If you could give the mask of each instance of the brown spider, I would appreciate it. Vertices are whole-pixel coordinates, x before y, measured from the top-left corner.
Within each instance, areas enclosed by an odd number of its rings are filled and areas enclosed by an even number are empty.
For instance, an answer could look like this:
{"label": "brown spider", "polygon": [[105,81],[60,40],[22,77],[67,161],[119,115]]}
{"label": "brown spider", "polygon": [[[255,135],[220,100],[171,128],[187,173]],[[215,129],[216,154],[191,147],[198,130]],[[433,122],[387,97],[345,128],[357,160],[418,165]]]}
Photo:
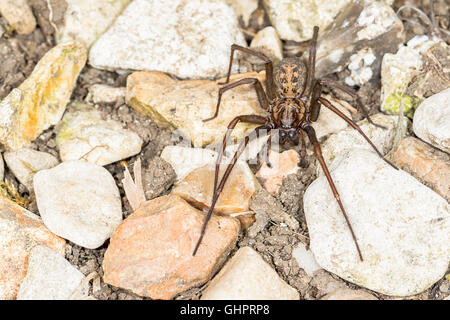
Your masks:
{"label": "brown spider", "polygon": [[[323,158],[320,146],[311,123],[318,119],[321,104],[330,109],[360,133],[380,156],[390,165],[397,169],[393,164],[386,160],[376,147],[364,133],[360,127],[327,100],[321,96],[322,85],[333,86],[345,92],[355,98],[361,110],[370,123],[380,127],[372,122],[358,95],[352,90],[332,80],[326,79],[314,80],[316,47],[319,27],[315,26],[310,48],[308,66],[297,58],[284,58],[276,68],[274,77],[272,61],[262,53],[234,44],[232,46],[227,79],[224,86],[219,89],[218,101],[214,116],[203,121],[208,121],[217,117],[222,95],[226,91],[244,84],[254,84],[260,106],[270,114],[266,117],[255,115],[242,115],[235,118],[231,121],[223,140],[222,148],[218,155],[216,163],[213,198],[202,228],[201,234],[193,253],[195,255],[201,243],[208,223],[212,215],[215,205],[234,166],[251,138],[257,137],[262,130],[266,131],[269,137],[267,144],[267,152],[264,160],[270,166],[268,159],[268,154],[271,147],[271,135],[275,130],[279,130],[280,143],[284,143],[289,140],[295,144],[301,143],[300,158],[304,159],[306,155],[306,146],[303,132],[307,135],[314,149],[315,154],[321,166],[330,186],[334,196],[343,214],[352,236],[360,259],[363,259],[357,240],[337,190]],[[264,62],[266,71],[265,92],[259,80],[255,78],[245,78],[228,85],[235,49],[258,57]],[[260,125],[249,135],[240,143],[219,184],[218,180],[220,165],[226,145],[232,131],[239,122],[246,122]]]}

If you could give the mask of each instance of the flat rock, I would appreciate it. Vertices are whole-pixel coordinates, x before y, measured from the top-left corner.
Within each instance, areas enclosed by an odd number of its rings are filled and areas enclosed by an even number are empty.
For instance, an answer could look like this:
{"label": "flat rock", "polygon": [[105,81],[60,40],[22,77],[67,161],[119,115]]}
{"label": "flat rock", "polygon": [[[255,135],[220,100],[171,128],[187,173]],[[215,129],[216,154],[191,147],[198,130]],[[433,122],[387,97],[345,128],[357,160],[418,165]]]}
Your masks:
{"label": "flat rock", "polygon": [[13,89],[9,95],[0,102],[0,142],[10,149],[15,150],[27,145],[45,130],[59,122],[68,103],[79,74],[85,64],[87,56],[87,50],[82,42],[70,42],[55,47],[48,51],[38,63],[29,77],[17,88]]}
{"label": "flat rock", "polygon": [[202,294],[202,300],[299,300],[299,293],[280,278],[274,269],[253,249],[249,247],[241,247],[235,254],[212,280]]}
{"label": "flat rock", "polygon": [[261,52],[265,54],[270,58],[280,61],[283,59],[283,48],[282,43],[280,39],[276,30],[272,26],[268,26],[257,33],[254,37],[250,45],[251,49]]}
{"label": "flat rock", "polygon": [[[192,141],[194,147],[203,147],[212,143],[221,144],[228,125],[237,115],[250,114],[264,115],[264,111],[260,108],[255,91],[252,86],[240,86],[223,95],[219,114],[217,118],[207,122],[202,121],[214,115],[218,97],[219,82],[226,79],[216,81],[204,80],[190,80],[178,81],[161,72],[135,72],[127,78],[127,94],[126,99],[128,104],[141,113],[151,117],[160,127],[167,127],[174,131],[178,128],[178,133]],[[241,139],[258,125],[239,123],[234,130],[231,139]],[[256,73],[246,73],[231,76],[231,82],[248,77],[256,77],[264,84],[264,75]]]}
{"label": "flat rock", "polygon": [[[215,206],[214,211],[223,214],[228,214],[249,211],[249,206],[252,195],[257,191],[259,185],[253,173],[245,162],[238,161],[233,169]],[[172,193],[179,196],[198,207],[204,209],[209,209],[213,195],[213,191],[215,171],[215,165],[211,164],[195,169],[190,173],[172,189]],[[218,184],[226,169],[227,165],[223,164],[220,169]]]}
{"label": "flat rock", "polygon": [[378,300],[376,297],[362,290],[340,289],[326,295],[319,300]]}
{"label": "flat rock", "polygon": [[[387,154],[392,149],[395,135],[395,129],[398,120],[396,116],[391,116],[380,113],[370,117],[374,123],[387,127],[387,129],[380,128],[370,124],[366,119],[361,121],[357,122],[361,129],[374,144],[383,155]],[[327,165],[330,165],[331,161],[342,152],[355,148],[374,150],[362,136],[362,135],[353,128],[350,127],[331,135],[321,146],[323,156]],[[320,173],[323,171],[319,165],[317,167],[318,172]]]}
{"label": "flat rock", "polygon": [[95,104],[102,103],[115,103],[121,100],[125,100],[126,91],[126,87],[114,87],[103,84],[95,84],[88,88],[89,92],[86,98],[87,101]]}
{"label": "flat rock", "polygon": [[95,249],[102,245],[113,233],[122,220],[122,209],[119,191],[111,174],[104,168],[88,162],[80,161],[71,161],[62,163],[54,168],[40,171],[34,176],[34,187],[38,209],[45,225],[54,233],[83,247],[90,249]]}
{"label": "flat rock", "polygon": [[300,243],[292,250],[292,255],[298,263],[299,267],[303,269],[309,276],[313,277],[315,272],[316,272],[322,269],[317,263],[311,250],[307,249],[305,244],[301,243]]}
{"label": "flat rock", "polygon": [[427,36],[415,36],[405,45],[400,46],[398,50],[394,53],[386,53],[383,57],[381,68],[381,79],[382,83],[381,98],[381,110],[393,114],[398,114],[403,107],[403,113],[412,119],[414,111],[417,107],[419,101],[413,96],[407,94],[407,89],[408,85],[414,76],[418,74],[424,65],[424,53],[437,41],[429,39]]}
{"label": "flat rock", "polygon": [[4,153],[5,162],[14,175],[22,184],[26,186],[28,190],[33,190],[33,176],[39,171],[45,169],[49,169],[56,166],[59,162],[57,158],[50,154],[45,152],[42,152],[27,148],[22,148],[15,151],[8,151]]}
{"label": "flat rock", "polygon": [[411,137],[405,137],[400,143],[397,149],[393,154],[392,159],[397,166],[406,171],[421,181],[442,196],[448,201],[450,201],[450,155],[440,151],[430,146],[417,138]]}
{"label": "flat rock", "polygon": [[352,1],[348,0],[327,1],[321,0],[262,0],[269,18],[283,40],[288,40],[301,41],[308,40],[312,37],[314,25],[318,25],[322,30],[332,23],[337,14],[343,10]]}
{"label": "flat rock", "polygon": [[12,28],[17,31],[18,34],[28,34],[35,30],[36,25],[36,21],[31,9],[26,0],[0,0],[0,13]]}
{"label": "flat rock", "polygon": [[414,115],[413,124],[413,128],[414,132],[419,138],[448,153],[450,153],[450,88],[449,88],[424,100],[419,106]]}
{"label": "flat rock", "polygon": [[143,141],[137,134],[130,130],[124,128],[120,122],[113,120],[104,120],[102,113],[87,105],[79,103],[73,103],[63,118],[61,127],[56,138],[56,143],[62,160],[67,161],[80,159],[103,166],[132,156],[140,152]]}
{"label": "flat rock", "polygon": [[116,18],[131,1],[132,0],[98,0],[94,1],[88,0],[65,0],[67,4],[67,8],[64,15],[64,24],[57,29],[56,38],[57,43],[62,43],[78,39],[84,41],[87,47],[88,47],[104,33]]}
{"label": "flat rock", "polygon": [[225,3],[221,1],[189,0],[171,0],[167,2],[162,2],[158,0],[134,0],[116,20],[108,31],[97,40],[90,49],[89,61],[92,66],[102,69],[115,70],[129,69],[134,70],[156,70],[170,73],[182,78],[211,78],[223,76],[227,73],[231,45],[235,43],[245,46],[245,40],[239,27],[236,15],[233,9]]}
{"label": "flat rock", "polygon": [[310,237],[310,246],[319,265],[342,278],[358,285],[387,295],[398,296],[407,296],[421,293],[445,275],[450,257],[450,206],[443,198],[405,172],[393,169],[373,152],[359,149],[355,149],[342,154],[332,162],[330,171],[360,246],[364,261],[360,261],[351,235],[341,212],[324,176],[320,177],[309,186],[304,196],[304,209]]}
{"label": "flat rock", "polygon": [[283,179],[289,175],[296,173],[299,168],[298,165],[300,158],[298,153],[292,149],[280,153],[272,151],[269,154],[269,160],[272,166],[270,169],[265,161],[259,170],[255,176],[264,180],[264,187],[270,194],[275,195],[277,194],[282,184]]}
{"label": "flat rock", "polygon": [[[323,28],[319,32],[316,61],[316,77],[323,77],[334,72],[343,71],[346,67],[350,73],[345,79],[345,83],[350,86],[362,85],[370,81],[374,83],[378,79],[383,56],[387,53],[396,51],[405,39],[403,24],[391,7],[381,1],[371,0],[360,0],[356,1],[348,1],[346,5],[327,28]],[[336,2],[327,2],[329,6]],[[306,59],[308,54],[304,55]]]}
{"label": "flat rock", "polygon": [[171,299],[176,295],[192,287],[200,286],[209,280],[220,267],[235,244],[239,231],[239,222],[233,218],[227,217],[213,216],[209,222],[205,235],[196,255],[192,256],[193,251],[199,237],[204,218],[204,213],[192,207],[178,196],[168,195],[146,202],[135,212],[122,222],[112,237],[103,261],[104,281],[109,284],[129,290],[139,295],[149,297],[153,299]]}
{"label": "flat rock", "polygon": [[15,299],[20,285],[27,273],[29,252],[36,246],[41,245],[46,246],[55,251],[60,255],[64,257],[65,251],[65,241],[59,237],[50,232],[42,222],[40,217],[30,212],[4,197],[0,197],[0,299]]}
{"label": "flat rock", "polygon": [[25,278],[20,286],[17,298],[19,300],[68,300],[76,289],[80,286],[84,276],[80,271],[73,266],[61,255],[45,246],[35,246],[30,253],[28,261],[28,270]]}
{"label": "flat rock", "polygon": [[176,174],[170,163],[161,158],[157,156],[151,159],[143,172],[143,176],[142,178],[145,195],[145,199],[150,200],[169,192],[168,191],[176,180]]}

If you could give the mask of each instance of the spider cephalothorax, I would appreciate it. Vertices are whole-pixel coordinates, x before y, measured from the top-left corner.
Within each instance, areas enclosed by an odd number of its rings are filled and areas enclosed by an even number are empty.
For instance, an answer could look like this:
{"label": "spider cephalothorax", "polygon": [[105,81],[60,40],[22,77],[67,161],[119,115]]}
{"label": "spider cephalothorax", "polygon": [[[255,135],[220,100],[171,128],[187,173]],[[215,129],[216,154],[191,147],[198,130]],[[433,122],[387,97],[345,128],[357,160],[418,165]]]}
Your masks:
{"label": "spider cephalothorax", "polygon": [[[384,159],[382,155],[356,123],[355,123],[327,100],[321,96],[322,85],[332,86],[345,92],[355,98],[361,110],[370,123],[376,125],[372,122],[358,96],[354,91],[332,80],[314,78],[315,65],[316,45],[318,34],[318,27],[315,27],[307,65],[297,58],[285,58],[277,66],[274,72],[271,60],[262,53],[234,44],[232,46],[227,79],[224,86],[220,88],[215,114],[210,118],[203,121],[208,121],[217,117],[222,96],[224,92],[238,86],[246,84],[254,84],[260,106],[269,113],[268,118],[256,115],[241,115],[232,120],[224,137],[222,149],[217,158],[216,163],[213,198],[202,229],[201,234],[193,253],[195,255],[200,245],[208,223],[221,192],[235,164],[250,140],[265,132],[269,135],[265,160],[269,166],[268,155],[271,144],[271,137],[277,130],[279,134],[280,143],[291,142],[295,144],[301,143],[300,158],[304,159],[306,155],[306,147],[304,133],[308,136],[335,198],[344,216],[354,241],[360,260],[364,260],[355,235],[335,185],[325,163],[315,131],[311,124],[318,119],[321,105],[325,106],[342,118],[351,126],[356,129],[385,161],[395,168],[388,160]],[[235,49],[258,57],[264,62],[266,71],[265,90],[259,80],[255,78],[245,78],[228,85]],[[220,165],[227,142],[233,129],[240,122],[246,122],[260,125],[255,129],[254,134],[247,135],[240,144],[219,183],[219,175]]]}

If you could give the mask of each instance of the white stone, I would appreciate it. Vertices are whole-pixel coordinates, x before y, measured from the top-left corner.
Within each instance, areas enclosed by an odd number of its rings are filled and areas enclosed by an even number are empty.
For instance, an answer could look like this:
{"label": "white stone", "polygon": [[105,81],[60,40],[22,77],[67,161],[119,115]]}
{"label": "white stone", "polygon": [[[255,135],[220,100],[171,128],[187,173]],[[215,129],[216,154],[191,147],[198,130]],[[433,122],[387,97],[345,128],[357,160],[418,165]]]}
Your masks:
{"label": "white stone", "polygon": [[46,152],[42,152],[27,148],[22,148],[15,151],[7,152],[4,153],[5,161],[8,167],[19,181],[26,186],[28,190],[33,190],[33,178],[34,174],[41,170],[45,169],[49,169],[57,165],[60,162],[54,156]]}
{"label": "white stone", "polygon": [[226,74],[229,62],[230,46],[235,43],[245,46],[245,41],[242,33],[239,28],[236,15],[233,9],[224,2],[216,1],[192,0],[171,0],[167,1],[151,0],[134,0],[122,13],[107,32],[95,42],[91,48],[89,58],[90,64],[96,68],[114,70],[130,69],[135,70],[157,70],[174,74],[182,78],[193,78],[218,77]]}
{"label": "white stone", "polygon": [[386,32],[392,25],[396,23],[397,17],[396,15],[392,14],[392,9],[381,1],[365,0],[364,3],[364,8],[355,24],[362,29],[357,33],[358,39],[373,39]]}
{"label": "white stone", "polygon": [[417,294],[424,291],[445,275],[450,257],[450,206],[443,198],[405,172],[393,169],[373,152],[360,149],[353,149],[337,157],[329,168],[358,241],[364,260],[360,261],[348,227],[328,184],[324,176],[320,177],[309,186],[304,196],[304,209],[310,237],[310,245],[316,259],[320,266],[346,280],[361,286],[387,295],[398,296],[407,296]]}
{"label": "white stone", "polygon": [[271,266],[265,262],[261,256],[256,251],[249,247],[244,247],[239,249],[236,253],[213,279],[208,286],[203,292],[201,300],[299,300],[299,293],[282,280]]}
{"label": "white stone", "polygon": [[4,176],[4,167],[3,158],[0,152],[0,181],[3,180]]}
{"label": "white stone", "polygon": [[313,277],[315,272],[322,269],[317,263],[311,250],[307,249],[305,244],[301,243],[299,243],[297,247],[292,251],[292,255],[296,260],[300,268],[302,268],[309,276]]}
{"label": "white stone", "polygon": [[277,30],[281,38],[285,40],[303,41],[312,38],[314,25],[318,25],[322,31],[335,20],[334,19],[352,0],[337,0],[333,1],[321,0],[262,0],[272,24]]}
{"label": "white stone", "polygon": [[62,163],[54,168],[38,172],[34,177],[34,187],[38,209],[45,225],[54,233],[79,245],[91,249],[98,248],[110,237],[122,220],[121,198],[113,177],[106,169],[92,163],[81,161],[71,161]]}
{"label": "white stone", "polygon": [[64,17],[64,25],[57,29],[56,39],[58,43],[62,43],[76,39],[83,40],[88,48],[92,43],[102,35],[122,11],[130,2],[132,0],[65,0],[67,7]]}
{"label": "white stone", "polygon": [[361,85],[367,82],[371,79],[373,74],[371,66],[376,59],[376,57],[373,53],[373,49],[366,47],[351,56],[350,57],[350,62],[347,68],[351,71],[351,75],[345,78],[345,83],[350,86]]}
{"label": "white stone", "polygon": [[35,29],[36,25],[36,21],[31,9],[26,0],[0,0],[0,12],[3,17],[8,23],[12,27],[16,30],[18,34],[29,34]]}
{"label": "white stone", "polygon": [[270,57],[275,58],[279,60],[283,60],[283,48],[282,43],[276,31],[271,25],[257,32],[250,45],[250,48],[264,53]]}
{"label": "white stone", "polygon": [[[369,143],[363,138],[361,134],[354,129],[350,127],[331,135],[321,146],[323,156],[327,165],[330,165],[331,161],[338,155],[343,152],[355,148],[373,150]],[[395,134],[395,127],[397,123],[397,116],[391,116],[380,113],[375,115],[371,116],[373,122],[388,128],[386,130],[372,125],[365,119],[357,123],[361,129],[374,144],[383,155],[390,151],[392,147]],[[322,169],[318,165],[317,171],[322,173]]]}
{"label": "white stone", "polygon": [[362,290],[340,289],[328,294],[321,298],[320,300],[378,300],[376,297]]}
{"label": "white stone", "polygon": [[61,128],[57,135],[56,141],[62,161],[78,160],[80,159],[103,166],[132,156],[140,152],[143,141],[137,134],[130,130],[123,128],[121,123],[114,120],[103,120],[102,113],[89,106],[82,104],[72,104],[69,110],[63,118]]}
{"label": "white stone", "polygon": [[27,274],[20,287],[17,298],[19,300],[68,300],[73,292],[79,287],[84,277],[84,275],[59,254],[47,247],[43,246],[36,246],[31,250],[28,262],[28,267]]}
{"label": "white stone", "polygon": [[422,102],[414,113],[413,126],[414,133],[423,140],[430,143],[434,146],[450,154],[450,88],[449,88],[426,99]]}
{"label": "white stone", "polygon": [[126,87],[114,87],[102,84],[95,84],[90,87],[85,101],[91,102],[96,104],[101,103],[114,103],[121,99],[125,100],[126,91]]}
{"label": "white stone", "polygon": [[[329,135],[333,133],[336,133],[348,127],[348,124],[341,118],[328,108],[321,106],[321,108],[318,119],[312,125],[316,132],[317,137],[320,141],[320,139]],[[329,101],[344,114],[351,119],[351,114],[344,106],[347,102],[340,100],[335,99],[328,95],[322,96]]]}
{"label": "white stone", "polygon": [[237,16],[242,18],[243,21],[245,26],[249,25],[250,18],[252,13],[258,8],[258,0],[226,0],[227,5],[228,4],[234,9]]}

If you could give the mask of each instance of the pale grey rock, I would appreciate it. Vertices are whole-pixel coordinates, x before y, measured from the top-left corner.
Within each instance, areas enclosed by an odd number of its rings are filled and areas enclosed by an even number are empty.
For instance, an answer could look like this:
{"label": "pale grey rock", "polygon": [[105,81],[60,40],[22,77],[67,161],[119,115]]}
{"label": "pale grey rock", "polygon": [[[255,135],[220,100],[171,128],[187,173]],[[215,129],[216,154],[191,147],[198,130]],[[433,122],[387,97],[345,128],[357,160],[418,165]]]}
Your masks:
{"label": "pale grey rock", "polygon": [[242,18],[242,20],[245,26],[248,26],[251,14],[257,9],[258,5],[258,0],[225,0],[227,4],[229,4],[234,10],[238,18]]}
{"label": "pale grey rock", "polygon": [[113,177],[107,170],[100,166],[82,160],[65,162],[54,168],[40,171],[34,176],[34,187],[38,209],[45,225],[54,233],[85,248],[94,249],[100,246],[110,237],[122,220],[121,198]]}
{"label": "pale grey rock", "polygon": [[378,300],[376,297],[362,290],[340,289],[323,296],[320,300]]}
{"label": "pale grey rock", "polygon": [[[282,43],[278,35],[276,30],[271,25],[257,32],[250,45],[251,49],[261,52],[265,54],[270,58],[277,60],[283,60],[283,50]],[[262,63],[259,58],[259,63]]]}
{"label": "pale grey rock", "polygon": [[350,74],[344,81],[349,85],[362,85],[370,81],[374,81],[378,78],[383,55],[389,52],[395,52],[405,39],[403,24],[391,7],[381,1],[371,0],[359,0],[349,3],[327,28],[320,31],[318,42],[316,62],[316,76],[320,78],[348,67]]}
{"label": "pale grey rock", "polygon": [[262,0],[272,24],[277,30],[281,38],[285,40],[303,41],[312,38],[314,25],[318,25],[322,30],[332,23],[334,19],[352,0],[338,0],[334,1],[320,0]]}
{"label": "pale grey rock", "polygon": [[8,23],[8,24],[16,30],[18,34],[29,34],[35,29],[36,25],[36,21],[31,9],[26,0],[0,0],[0,13]]}
{"label": "pale grey rock", "polygon": [[78,39],[84,41],[87,47],[89,48],[93,42],[101,36],[113,22],[116,18],[131,1],[132,0],[64,0],[67,4],[67,8],[64,15],[64,24],[57,29],[56,40],[58,43],[62,43]]}
{"label": "pale grey rock", "polygon": [[0,181],[3,180],[4,176],[4,164],[2,155],[0,152]]}
{"label": "pale grey rock", "polygon": [[103,166],[129,157],[139,153],[143,142],[137,134],[130,130],[123,128],[121,123],[114,120],[103,120],[102,113],[87,105],[75,103],[73,103],[63,119],[61,128],[56,137],[56,141],[62,161],[78,160],[80,159]]}
{"label": "pale grey rock", "polygon": [[42,152],[27,148],[22,148],[15,151],[8,151],[4,153],[4,158],[7,165],[14,175],[22,184],[26,186],[29,191],[33,190],[33,176],[39,171],[45,169],[49,169],[56,166],[59,162],[57,158],[50,154],[45,152]]}
{"label": "pale grey rock", "polygon": [[102,84],[95,84],[90,87],[85,101],[91,102],[96,104],[101,103],[114,103],[120,100],[125,100],[126,91],[126,87],[114,87]]}
{"label": "pale grey rock", "polygon": [[450,257],[450,205],[436,193],[405,172],[393,169],[373,152],[360,149],[354,149],[340,155],[333,162],[330,171],[359,243],[364,260],[360,261],[352,238],[343,216],[324,176],[320,177],[309,186],[304,196],[304,209],[310,237],[310,246],[319,265],[342,278],[358,285],[387,295],[398,296],[407,296],[417,294],[424,291],[445,275]]}
{"label": "pale grey rock", "polygon": [[[386,127],[387,129],[380,128],[370,124],[366,119],[357,123],[366,135],[374,144],[383,155],[387,154],[392,149],[394,141],[396,124],[398,120],[396,116],[385,115],[381,113],[371,116],[373,122]],[[361,134],[354,129],[350,127],[331,135],[321,146],[323,156],[327,165],[330,165],[331,161],[338,155],[343,152],[355,148],[374,150],[367,141],[363,138]],[[318,164],[317,169],[318,174],[323,172],[321,168]]]}
{"label": "pale grey rock", "polygon": [[59,254],[47,247],[43,246],[36,246],[31,250],[28,262],[28,268],[26,276],[20,286],[17,298],[19,300],[68,300],[72,294],[80,285],[84,277],[82,273],[63,257]]}
{"label": "pale grey rock", "polygon": [[449,88],[426,99],[422,102],[414,113],[413,126],[414,133],[421,139],[450,154],[450,88]]}
{"label": "pale grey rock", "polygon": [[299,293],[280,278],[276,272],[270,265],[266,263],[263,259],[256,251],[249,247],[244,247],[239,249],[236,253],[212,280],[202,294],[202,300],[299,300]]}
{"label": "pale grey rock", "polygon": [[313,277],[315,273],[316,272],[322,269],[317,263],[312,252],[308,249],[307,249],[305,244],[301,243],[299,243],[294,249],[292,252],[292,256],[294,257],[298,264],[300,268],[302,268],[309,276]]}
{"label": "pale grey rock", "polygon": [[211,78],[225,75],[228,67],[230,51],[230,46],[235,43],[245,46],[244,36],[239,28],[236,15],[233,9],[222,1],[190,0],[171,0],[167,1],[151,0],[134,0],[116,20],[108,31],[95,42],[91,48],[89,56],[90,64],[96,68],[112,70],[157,70],[170,73],[182,78]]}

